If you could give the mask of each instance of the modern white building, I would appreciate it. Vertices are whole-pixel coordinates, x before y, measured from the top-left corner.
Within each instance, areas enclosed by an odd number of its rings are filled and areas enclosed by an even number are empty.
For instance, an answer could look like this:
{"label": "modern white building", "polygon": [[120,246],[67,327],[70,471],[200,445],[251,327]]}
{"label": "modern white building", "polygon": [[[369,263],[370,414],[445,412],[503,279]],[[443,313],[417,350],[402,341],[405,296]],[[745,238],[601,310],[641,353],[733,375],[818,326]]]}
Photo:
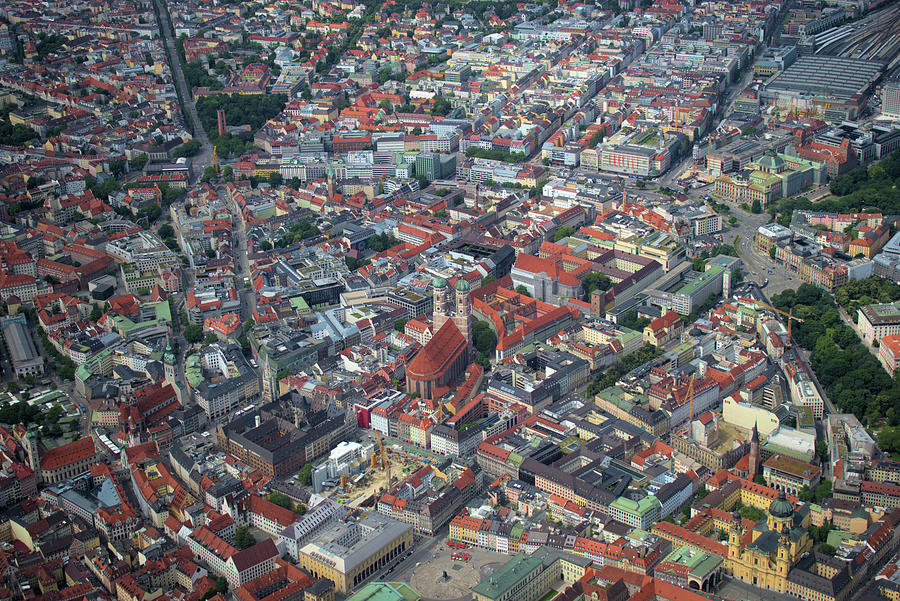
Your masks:
{"label": "modern white building", "polygon": [[278,547],[291,557],[296,563],[300,557],[299,550],[323,528],[329,524],[344,517],[349,511],[346,507],[330,499],[314,494],[309,498],[307,514],[283,530],[278,536]]}
{"label": "modern white building", "polygon": [[312,478],[313,490],[318,493],[322,490],[326,481],[350,475],[354,464],[358,465],[369,461],[373,452],[373,444],[364,445],[351,441],[341,441],[330,453],[328,459],[314,469]]}

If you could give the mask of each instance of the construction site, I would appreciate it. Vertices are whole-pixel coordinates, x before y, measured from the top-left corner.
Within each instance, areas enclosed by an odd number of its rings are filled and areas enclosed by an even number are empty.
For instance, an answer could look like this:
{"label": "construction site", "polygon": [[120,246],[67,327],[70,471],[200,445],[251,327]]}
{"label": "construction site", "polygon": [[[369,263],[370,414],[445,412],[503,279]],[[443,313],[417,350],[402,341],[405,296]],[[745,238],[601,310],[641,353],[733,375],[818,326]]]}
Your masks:
{"label": "construction site", "polygon": [[373,506],[384,492],[393,485],[409,476],[409,474],[423,466],[428,459],[405,449],[400,444],[386,444],[382,438],[381,433],[375,430],[377,445],[367,457],[364,456],[346,466],[346,471],[333,481],[326,481],[322,494],[350,507],[366,507]]}

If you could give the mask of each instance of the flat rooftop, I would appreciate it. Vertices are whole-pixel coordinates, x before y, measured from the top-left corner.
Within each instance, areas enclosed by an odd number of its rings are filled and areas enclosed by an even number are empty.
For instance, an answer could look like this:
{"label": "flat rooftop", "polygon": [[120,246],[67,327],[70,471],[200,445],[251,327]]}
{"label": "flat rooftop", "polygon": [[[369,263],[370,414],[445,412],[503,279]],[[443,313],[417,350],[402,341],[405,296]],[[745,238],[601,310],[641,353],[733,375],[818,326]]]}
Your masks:
{"label": "flat rooftop", "polygon": [[878,62],[839,57],[818,55],[800,56],[794,64],[775,77],[767,87],[767,90],[807,93],[814,97],[820,94],[826,97],[837,98],[847,98],[864,92],[880,76],[884,66]]}

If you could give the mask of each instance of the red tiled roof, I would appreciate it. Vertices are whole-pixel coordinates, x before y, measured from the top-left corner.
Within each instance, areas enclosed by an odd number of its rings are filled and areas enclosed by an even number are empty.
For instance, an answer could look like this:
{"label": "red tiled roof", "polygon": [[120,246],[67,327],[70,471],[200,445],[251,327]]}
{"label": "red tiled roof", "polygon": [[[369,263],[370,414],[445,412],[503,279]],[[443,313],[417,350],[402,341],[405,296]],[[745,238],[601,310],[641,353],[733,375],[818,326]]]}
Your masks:
{"label": "red tiled roof", "polygon": [[251,512],[265,516],[267,518],[277,522],[282,526],[287,527],[296,520],[298,516],[291,511],[280,506],[276,505],[265,499],[256,495],[250,495],[248,498],[248,503],[247,507]]}
{"label": "red tiled roof", "polygon": [[242,572],[267,560],[278,557],[278,551],[271,538],[265,538],[264,540],[246,549],[231,555],[230,559],[234,564],[238,572]]}
{"label": "red tiled roof", "polygon": [[[194,530],[189,536],[202,546],[226,560],[236,554],[237,550],[230,544],[211,531],[208,527],[201,525]],[[265,539],[270,541],[272,539]]]}
{"label": "red tiled roof", "polygon": [[465,350],[466,341],[454,322],[448,320],[413,359],[407,367],[407,376],[422,379],[432,378],[450,365],[455,357]]}
{"label": "red tiled roof", "polygon": [[663,315],[652,320],[648,326],[654,333],[664,328],[672,327],[681,317],[679,314],[673,311],[669,311]]}
{"label": "red tiled roof", "polygon": [[41,470],[52,470],[84,460],[94,456],[95,452],[94,442],[92,438],[88,437],[76,441],[50,450],[41,457]]}

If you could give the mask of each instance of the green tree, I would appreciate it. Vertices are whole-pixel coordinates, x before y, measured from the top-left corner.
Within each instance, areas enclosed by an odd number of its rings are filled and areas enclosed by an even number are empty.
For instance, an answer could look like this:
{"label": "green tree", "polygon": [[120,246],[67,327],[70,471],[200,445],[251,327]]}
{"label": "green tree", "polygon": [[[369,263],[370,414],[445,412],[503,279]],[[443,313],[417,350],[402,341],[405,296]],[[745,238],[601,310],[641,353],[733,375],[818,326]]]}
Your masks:
{"label": "green tree", "polygon": [[203,342],[208,345],[212,344],[218,341],[218,337],[213,333],[209,333],[204,336]]}
{"label": "green tree", "polygon": [[269,175],[268,180],[267,180],[270,186],[274,187],[278,187],[282,185],[283,179],[280,173],[274,172]]}
{"label": "green tree", "polygon": [[516,288],[516,292],[525,296],[531,297],[531,295],[528,291],[528,290],[525,286],[520,284]]}
{"label": "green tree", "polygon": [[827,543],[823,543],[818,547],[818,551],[826,555],[834,556],[837,550],[831,545]]}
{"label": "green tree", "polygon": [[175,148],[172,153],[173,157],[177,158],[188,157],[192,157],[198,154],[201,148],[201,144],[197,139],[193,139]]}
{"label": "green tree", "polygon": [[497,337],[491,328],[489,322],[480,320],[473,323],[472,327],[473,343],[477,351],[489,358],[494,355],[497,343]]}
{"label": "green tree", "polygon": [[118,159],[111,162],[109,166],[110,168],[110,172],[114,177],[118,178],[123,176],[127,171],[127,165],[125,159]]}
{"label": "green tree", "polygon": [[209,599],[219,594],[225,594],[228,590],[228,584],[225,578],[220,576],[220,577],[215,578],[215,586],[209,588],[206,592],[203,597],[204,600]]}
{"label": "green tree", "polygon": [[246,549],[257,543],[249,528],[247,525],[240,525],[235,530],[234,539],[234,543],[237,548],[241,550]]}
{"label": "green tree", "polygon": [[405,331],[405,326],[408,321],[407,319],[397,319],[399,320],[395,321],[394,328],[397,332],[401,332],[401,333]]}
{"label": "green tree", "polygon": [[274,504],[289,510],[293,511],[294,505],[292,499],[285,494],[279,491],[274,491],[268,495],[268,501]]}
{"label": "green tree", "polygon": [[814,498],[814,494],[807,485],[804,484],[802,488],[798,491],[798,498],[802,501],[807,502],[811,502]]}
{"label": "green tree", "polygon": [[651,320],[647,318],[639,318],[635,309],[627,312],[625,317],[622,321],[621,325],[626,328],[640,332],[649,324]]}
{"label": "green tree", "polygon": [[775,260],[777,250],[775,246],[772,246],[769,250],[769,255],[772,260]]}
{"label": "green tree", "polygon": [[739,512],[743,518],[755,522],[765,519],[765,512],[753,506],[746,505],[740,507]]}
{"label": "green tree", "polygon": [[233,181],[234,175],[233,168],[229,165],[224,167],[222,172],[222,176],[225,181]]}
{"label": "green tree", "polygon": [[554,235],[553,241],[557,242],[566,238],[574,233],[574,229],[568,226],[564,226],[559,228]]}
{"label": "green tree", "polygon": [[206,182],[208,182],[217,177],[216,169],[212,166],[207,166],[204,170],[203,174],[201,179]]}
{"label": "green tree", "polygon": [[202,327],[198,325],[194,324],[190,324],[185,327],[183,334],[186,341],[190,343],[196,343],[201,341],[204,337]]}
{"label": "green tree", "polygon": [[158,233],[161,238],[166,238],[173,237],[175,234],[173,227],[169,224],[164,224],[159,228]]}
{"label": "green tree", "polygon": [[610,288],[612,284],[611,280],[607,275],[597,272],[591,272],[586,275],[582,281],[582,287],[584,291],[583,300],[586,302],[590,302],[592,293],[596,290],[604,292]]}
{"label": "green tree", "polygon": [[467,157],[483,158],[511,163],[520,163],[525,161],[525,154],[521,152],[508,152],[499,150],[489,149],[471,146],[467,149],[465,153]]}
{"label": "green tree", "polygon": [[832,482],[829,480],[822,480],[817,486],[815,492],[815,500],[818,504],[832,496]]}
{"label": "green tree", "polygon": [[430,110],[430,114],[438,116],[446,116],[452,109],[450,102],[442,96],[438,95],[433,98],[433,104]]}
{"label": "green tree", "polygon": [[828,460],[829,455],[829,451],[827,443],[823,439],[816,442],[815,452],[820,461],[824,463]]}
{"label": "green tree", "polygon": [[311,464],[307,463],[302,466],[298,473],[298,482],[306,487],[312,483],[312,468]]}
{"label": "green tree", "polygon": [[97,305],[93,305],[93,307],[90,316],[90,320],[96,322],[102,317],[103,313],[102,308]]}
{"label": "green tree", "polygon": [[137,155],[130,160],[130,166],[132,170],[140,171],[145,167],[149,159],[148,154],[142,153]]}

